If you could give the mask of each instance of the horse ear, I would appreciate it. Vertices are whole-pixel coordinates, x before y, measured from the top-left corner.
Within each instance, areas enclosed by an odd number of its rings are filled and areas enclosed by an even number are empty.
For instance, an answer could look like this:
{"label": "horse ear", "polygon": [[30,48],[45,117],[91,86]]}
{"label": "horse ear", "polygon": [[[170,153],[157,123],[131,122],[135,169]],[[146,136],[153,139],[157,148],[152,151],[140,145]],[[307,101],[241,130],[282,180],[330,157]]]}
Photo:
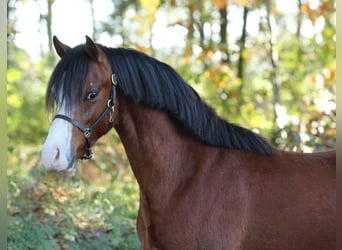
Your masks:
{"label": "horse ear", "polygon": [[58,55],[62,58],[66,52],[70,49],[70,47],[66,45],[59,41],[57,37],[55,36],[53,36],[53,44]]}
{"label": "horse ear", "polygon": [[86,35],[86,39],[85,50],[87,54],[88,54],[91,59],[99,63],[105,61],[106,56],[102,50],[100,49],[99,48],[90,37]]}
{"label": "horse ear", "polygon": [[99,51],[96,45],[90,37],[86,35],[86,39],[85,50],[88,55],[89,55],[91,59],[96,61],[99,62],[101,61],[99,57]]}

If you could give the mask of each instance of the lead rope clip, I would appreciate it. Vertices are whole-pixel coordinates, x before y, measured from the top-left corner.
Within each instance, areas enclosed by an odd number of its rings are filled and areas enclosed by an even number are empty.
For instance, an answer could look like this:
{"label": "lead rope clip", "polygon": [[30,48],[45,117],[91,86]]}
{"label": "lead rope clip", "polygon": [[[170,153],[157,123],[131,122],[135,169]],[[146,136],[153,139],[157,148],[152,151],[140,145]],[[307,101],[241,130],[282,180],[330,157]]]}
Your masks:
{"label": "lead rope clip", "polygon": [[113,107],[109,114],[109,123],[113,123],[113,116],[112,111],[113,113],[114,109]]}

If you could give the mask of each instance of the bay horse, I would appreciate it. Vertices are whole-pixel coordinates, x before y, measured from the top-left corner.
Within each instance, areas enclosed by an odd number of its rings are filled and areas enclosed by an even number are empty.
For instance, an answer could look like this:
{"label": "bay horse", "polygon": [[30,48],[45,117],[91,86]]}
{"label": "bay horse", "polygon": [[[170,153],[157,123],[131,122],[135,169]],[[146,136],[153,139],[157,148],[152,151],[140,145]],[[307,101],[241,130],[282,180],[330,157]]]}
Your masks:
{"label": "bay horse", "polygon": [[137,224],[138,236],[144,249],[215,249],[274,249],[278,250],[315,249],[335,249],[336,239],[336,151],[316,153],[298,153],[281,151],[270,145],[265,139],[251,131],[220,118],[181,77],[172,67],[134,49],[112,48],[96,43],[86,36],[86,43],[71,48],[54,37],[53,41],[56,52],[61,57],[52,74],[46,92],[46,107],[50,112],[57,110],[42,150],[42,163],[48,170],[71,171],[79,159],[89,159],[92,155],[92,147],[99,138],[113,128],[118,132],[140,190],[140,197]]}

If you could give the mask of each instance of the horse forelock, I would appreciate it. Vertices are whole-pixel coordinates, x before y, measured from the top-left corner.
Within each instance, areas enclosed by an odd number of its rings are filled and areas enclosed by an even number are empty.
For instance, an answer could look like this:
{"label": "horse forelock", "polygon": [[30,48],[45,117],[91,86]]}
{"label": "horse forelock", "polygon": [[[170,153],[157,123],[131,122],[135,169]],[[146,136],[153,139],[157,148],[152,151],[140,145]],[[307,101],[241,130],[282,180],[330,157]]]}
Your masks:
{"label": "horse forelock", "polygon": [[189,84],[188,85],[176,71],[168,65],[153,58],[145,54],[132,49],[102,47],[109,60],[112,71],[116,74],[122,94],[133,98],[137,103],[141,103],[167,112],[182,125],[185,130],[197,139],[207,144],[227,148],[231,148],[252,151],[259,153],[272,155],[276,152],[271,145],[262,137],[247,129],[232,124],[218,116],[214,110],[205,103]]}
{"label": "horse forelock", "polygon": [[53,112],[57,104],[63,103],[67,110],[71,111],[73,108],[76,102],[82,98],[82,93],[86,83],[86,78],[87,78],[90,59],[87,55],[84,49],[84,45],[79,45],[74,48],[70,49],[61,59],[56,66],[53,72],[49,81],[46,93],[46,108],[49,113]]}

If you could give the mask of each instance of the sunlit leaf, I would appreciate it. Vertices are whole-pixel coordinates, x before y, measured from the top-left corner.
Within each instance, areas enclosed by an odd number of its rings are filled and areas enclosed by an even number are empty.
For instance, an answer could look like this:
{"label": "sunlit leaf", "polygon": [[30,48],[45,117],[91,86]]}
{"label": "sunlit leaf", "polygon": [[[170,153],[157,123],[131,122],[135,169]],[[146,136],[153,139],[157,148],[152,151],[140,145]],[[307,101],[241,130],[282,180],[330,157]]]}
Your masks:
{"label": "sunlit leaf", "polygon": [[7,104],[11,107],[16,108],[14,109],[18,109],[22,107],[23,103],[24,100],[20,97],[18,95],[12,94],[10,95],[8,95],[7,100]]}
{"label": "sunlit leaf", "polygon": [[9,68],[7,72],[7,78],[8,84],[12,84],[14,82],[19,81],[22,75],[22,74],[19,69],[13,68]]}
{"label": "sunlit leaf", "polygon": [[215,6],[219,9],[225,9],[227,6],[227,0],[214,0],[214,2]]}
{"label": "sunlit leaf", "polygon": [[148,12],[149,13],[154,13],[157,8],[160,4],[160,0],[139,0],[142,7],[145,8]]}

